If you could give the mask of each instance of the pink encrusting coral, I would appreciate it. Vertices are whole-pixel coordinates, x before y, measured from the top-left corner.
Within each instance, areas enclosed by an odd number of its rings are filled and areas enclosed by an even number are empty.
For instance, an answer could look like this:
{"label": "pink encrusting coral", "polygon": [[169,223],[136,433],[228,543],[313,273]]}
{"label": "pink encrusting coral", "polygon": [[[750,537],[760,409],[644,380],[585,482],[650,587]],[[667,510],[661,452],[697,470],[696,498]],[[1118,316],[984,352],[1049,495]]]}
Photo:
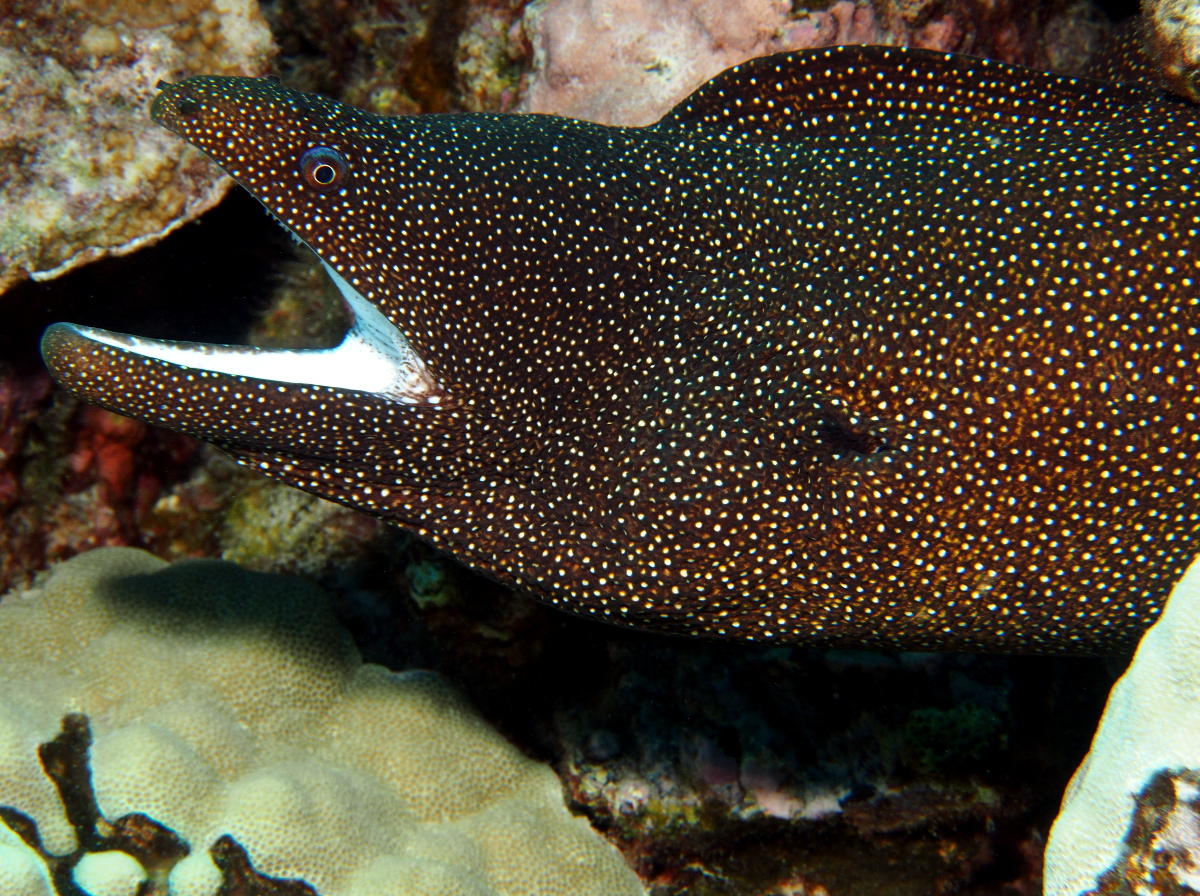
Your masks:
{"label": "pink encrusting coral", "polygon": [[1088,2],[1040,8],[1014,0],[987,3],[976,0],[877,0],[873,3],[841,0],[812,9],[782,0],[541,0],[528,6],[523,23],[535,56],[521,107],[524,111],[564,115],[602,123],[634,126],[652,123],[706,81],[726,69],[756,57],[789,51],[849,44],[881,44],[965,53],[1070,72],[1081,67],[1106,30],[1102,16]]}
{"label": "pink encrusting coral", "polygon": [[104,508],[106,519],[95,521],[98,545],[127,545],[140,543],[138,520],[145,517],[152,508],[168,482],[178,478],[198,447],[193,440],[152,429],[136,421],[90,406],[80,407],[76,420],[77,426],[76,448],[68,459],[70,478],[86,487],[95,487],[97,508]]}
{"label": "pink encrusting coral", "polygon": [[[46,565],[94,547],[144,544],[154,539],[155,506],[166,491],[182,486],[193,473],[198,444],[189,438],[158,430],[96,408],[81,406],[54,393],[45,371],[22,372],[0,366],[0,589],[23,583]],[[206,553],[198,542],[182,554]]]}

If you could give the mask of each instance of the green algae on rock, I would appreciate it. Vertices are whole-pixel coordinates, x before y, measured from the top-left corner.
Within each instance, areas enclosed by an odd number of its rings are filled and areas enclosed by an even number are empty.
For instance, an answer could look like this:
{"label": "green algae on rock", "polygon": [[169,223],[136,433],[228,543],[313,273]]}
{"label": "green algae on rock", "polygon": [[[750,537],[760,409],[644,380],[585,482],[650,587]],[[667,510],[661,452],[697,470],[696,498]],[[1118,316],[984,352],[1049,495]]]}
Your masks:
{"label": "green algae on rock", "polygon": [[438,676],[424,672],[393,673],[361,661],[351,640],[334,620],[323,593],[298,579],[254,573],[221,561],[188,561],[171,566],[133,548],[92,551],[55,568],[37,590],[6,596],[0,608],[0,803],[33,820],[45,848],[60,855],[76,848],[76,833],[38,762],[37,746],[52,739],[67,712],[86,712],[95,731],[90,770],[99,810],[109,820],[139,813],[179,835],[191,851],[169,869],[172,892],[213,896],[221,883],[215,846],[231,834],[263,875],[304,880],[323,896],[445,893],[634,896],[643,890],[616,850],[566,810],[559,781],[548,767],[520,755]]}
{"label": "green algae on rock", "polygon": [[144,112],[159,79],[179,77],[198,70],[231,75],[263,74],[274,50],[265,21],[253,0],[160,0],[109,2],[98,0],[19,0],[6,4],[0,20],[0,115],[6,123],[0,136],[0,181],[4,186],[0,215],[0,292],[28,277],[48,279],[101,256],[126,253],[152,242],[216,204],[225,195],[230,182],[198,152],[148,125]]}

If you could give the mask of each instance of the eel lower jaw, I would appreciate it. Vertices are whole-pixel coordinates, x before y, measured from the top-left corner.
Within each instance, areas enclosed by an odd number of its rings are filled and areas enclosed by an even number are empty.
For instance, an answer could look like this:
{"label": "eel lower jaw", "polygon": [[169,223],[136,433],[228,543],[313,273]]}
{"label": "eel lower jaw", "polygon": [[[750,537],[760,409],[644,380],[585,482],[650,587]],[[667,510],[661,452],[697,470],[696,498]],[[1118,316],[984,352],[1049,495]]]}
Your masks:
{"label": "eel lower jaw", "polygon": [[265,349],[246,346],[164,341],[71,324],[54,324],[79,338],[193,370],[227,374],[251,379],[362,392],[403,404],[434,406],[446,403],[447,396],[410,344],[394,324],[328,265],[324,265],[354,313],[355,322],[338,346],[327,349]]}

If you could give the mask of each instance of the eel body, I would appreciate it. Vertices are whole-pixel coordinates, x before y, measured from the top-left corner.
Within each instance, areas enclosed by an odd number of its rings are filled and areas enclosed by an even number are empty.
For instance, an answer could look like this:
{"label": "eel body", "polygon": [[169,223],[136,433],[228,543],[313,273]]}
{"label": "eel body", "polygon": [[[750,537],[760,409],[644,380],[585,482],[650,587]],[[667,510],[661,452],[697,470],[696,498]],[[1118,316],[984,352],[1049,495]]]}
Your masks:
{"label": "eel body", "polygon": [[661,631],[762,640],[903,648],[1081,652],[1123,649],[1150,623],[1199,546],[1199,117],[1195,108],[1146,87],[1069,79],[967,57],[883,47],[844,47],[758,59],[718,76],[653,126],[629,130],[546,116],[475,114],[383,118],[264,80],[198,76],[161,90],[154,118],[206,152],[322,258],[356,313],[356,324],[336,351],[290,352],[165,343],[60,323],[46,332],[43,355],[60,384],[88,401],[208,440],[272,477],[392,521],[492,577],[570,611]]}

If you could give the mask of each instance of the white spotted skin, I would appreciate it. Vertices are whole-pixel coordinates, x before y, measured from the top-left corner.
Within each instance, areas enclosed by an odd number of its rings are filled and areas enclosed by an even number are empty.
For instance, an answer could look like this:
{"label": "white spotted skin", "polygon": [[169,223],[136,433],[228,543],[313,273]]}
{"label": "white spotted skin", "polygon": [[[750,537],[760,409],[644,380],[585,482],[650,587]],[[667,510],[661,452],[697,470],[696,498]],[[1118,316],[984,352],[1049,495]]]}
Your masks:
{"label": "white spotted skin", "polygon": [[[270,476],[394,521],[485,573],[572,612],[664,631],[755,640],[934,649],[1083,652],[1125,648],[1149,624],[1197,548],[1199,368],[1197,110],[1137,87],[1068,80],[981,60],[911,50],[847,47],[759,59],[719,76],[653,127],[623,130],[544,116],[464,115],[385,119],[259,80],[197,77],[163,91],[156,118],[208,153],[398,328],[454,402],[413,408],[359,393],[240,379],[137,357],[57,332],[44,353],[60,382],[90,401],[214,441]],[[297,160],[312,146],[330,147],[346,159],[346,179],[334,193],[310,188]]]}

